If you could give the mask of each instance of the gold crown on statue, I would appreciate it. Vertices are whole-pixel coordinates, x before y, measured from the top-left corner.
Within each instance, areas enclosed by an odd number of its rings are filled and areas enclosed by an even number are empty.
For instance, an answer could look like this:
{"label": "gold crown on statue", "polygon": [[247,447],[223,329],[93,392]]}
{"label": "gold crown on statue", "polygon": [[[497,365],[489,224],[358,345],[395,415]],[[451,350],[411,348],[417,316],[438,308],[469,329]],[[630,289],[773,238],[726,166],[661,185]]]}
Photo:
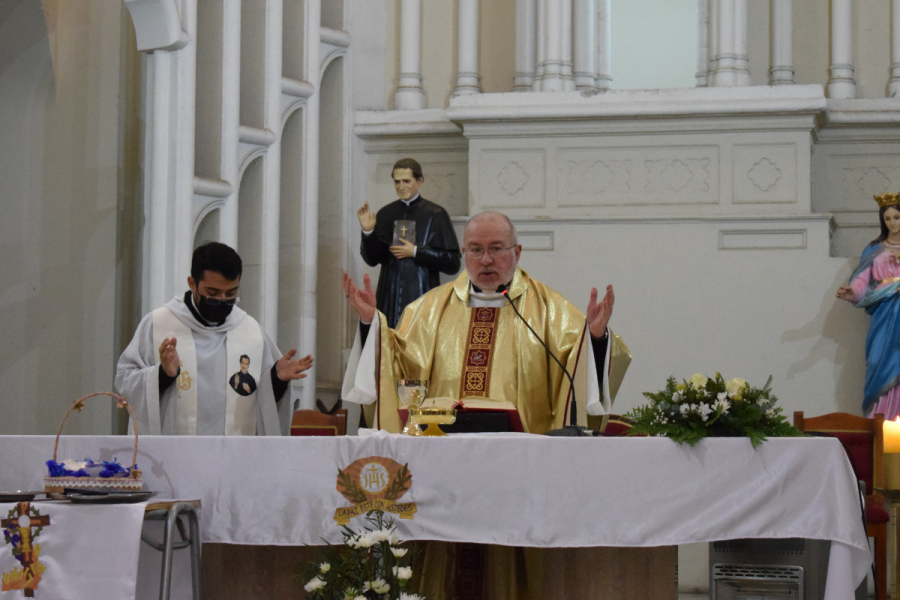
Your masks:
{"label": "gold crown on statue", "polygon": [[900,204],[900,194],[885,193],[880,195],[875,195],[873,196],[880,208]]}

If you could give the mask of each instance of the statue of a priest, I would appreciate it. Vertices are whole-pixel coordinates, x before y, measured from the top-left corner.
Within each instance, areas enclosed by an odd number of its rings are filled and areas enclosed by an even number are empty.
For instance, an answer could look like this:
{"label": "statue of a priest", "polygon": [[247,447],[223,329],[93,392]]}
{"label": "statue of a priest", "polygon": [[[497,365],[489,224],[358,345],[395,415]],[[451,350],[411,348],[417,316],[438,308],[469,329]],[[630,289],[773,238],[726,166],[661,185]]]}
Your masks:
{"label": "statue of a priest", "polygon": [[370,267],[381,265],[376,295],[377,308],[384,314],[390,327],[395,327],[404,308],[426,292],[440,285],[440,273],[456,274],[460,266],[460,253],[457,238],[448,213],[440,206],[421,197],[418,190],[424,182],[421,165],[413,159],[406,158],[395,162],[391,175],[399,198],[385,206],[373,216],[367,201],[357,212],[362,229],[361,256]]}

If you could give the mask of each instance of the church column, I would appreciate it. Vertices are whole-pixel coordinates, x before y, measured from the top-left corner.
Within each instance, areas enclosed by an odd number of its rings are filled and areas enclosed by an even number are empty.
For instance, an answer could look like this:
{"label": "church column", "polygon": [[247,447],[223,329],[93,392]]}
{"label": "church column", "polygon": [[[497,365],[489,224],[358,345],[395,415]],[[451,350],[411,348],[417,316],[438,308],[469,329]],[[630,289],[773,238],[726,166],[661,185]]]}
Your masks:
{"label": "church column", "polygon": [[[319,109],[321,97],[320,40],[321,6],[319,2],[309,2],[305,31],[304,58],[308,72],[316,91],[307,101],[304,117],[305,138],[302,152],[304,183],[301,217],[301,253],[300,300],[300,331],[297,349],[301,356],[317,349],[317,292],[319,197]],[[293,381],[291,387],[291,399],[300,401],[300,409],[315,409],[317,368],[314,362],[307,378]],[[416,31],[416,48],[418,49],[418,18],[417,14]]]}
{"label": "church column", "polygon": [[750,74],[748,68],[747,45],[747,7],[746,0],[712,0],[715,19],[713,45],[715,52],[712,56],[713,67],[711,84],[718,87],[745,86],[750,84]]}
{"label": "church column", "polygon": [[596,24],[594,46],[596,50],[595,63],[595,87],[600,90],[610,90],[612,80],[611,69],[611,9],[610,0],[594,0],[594,7],[595,11],[592,20]]}
{"label": "church column", "polygon": [[891,78],[888,87],[888,97],[896,97],[900,96],[900,0],[892,0],[891,7],[892,18],[891,23],[891,49],[892,53]]}
{"label": "church column", "polygon": [[426,104],[424,89],[422,88],[420,48],[421,42],[421,0],[401,0],[400,53],[400,64],[399,83],[395,96],[395,108],[399,110],[418,109],[425,108]]}
{"label": "church column", "polygon": [[535,75],[533,85],[533,91],[541,91],[544,74],[544,64],[546,60],[547,52],[547,41],[546,37],[547,27],[546,19],[547,5],[551,0],[536,0],[536,13],[535,34],[536,58]]}
{"label": "church column", "polygon": [[831,54],[830,77],[827,87],[829,97],[833,99],[848,99],[856,97],[856,84],[854,75],[853,56],[852,48],[853,44],[852,32],[853,22],[852,16],[853,8],[852,0],[831,0]]}
{"label": "church column", "polygon": [[572,78],[571,51],[572,0],[544,0],[542,4],[545,12],[539,17],[545,24],[543,28],[544,39],[539,41],[543,47],[544,53],[543,59],[540,64],[542,68],[541,91],[563,91],[574,88],[574,82]]}
{"label": "church column", "polygon": [[698,0],[698,39],[697,70],[695,74],[696,84],[697,87],[706,87],[708,84],[709,66],[710,46],[710,33],[709,14],[710,4],[709,0]]}
{"label": "church column", "polygon": [[192,41],[196,35],[196,3],[190,0],[179,6],[173,2],[164,1],[152,4],[126,3],[135,24],[138,50],[143,52],[145,96],[144,113],[144,165],[143,203],[144,209],[142,283],[142,312],[146,313],[162,305],[178,292],[183,291],[192,253],[193,225],[194,115],[196,45]]}
{"label": "church column", "polygon": [[480,80],[478,73],[479,4],[479,0],[458,0],[458,63],[456,85],[452,95],[456,96],[481,93]]}
{"label": "church column", "polygon": [[769,72],[769,84],[774,85],[795,83],[794,75],[792,47],[793,41],[793,0],[771,0],[770,10],[771,16],[771,29],[770,36],[771,52],[771,66]]}
{"label": "church column", "polygon": [[749,70],[749,64],[747,34],[747,15],[748,7],[747,0],[735,0],[735,22],[734,29],[735,43],[734,47],[735,53],[736,85],[741,86],[749,86],[751,83],[751,78]]}
{"label": "church column", "polygon": [[595,46],[594,0],[574,0],[574,76],[576,90],[594,90],[596,73],[595,64]]}
{"label": "church column", "polygon": [[535,19],[536,7],[535,0],[516,0],[516,46],[515,63],[516,67],[514,78],[513,91],[531,91],[535,80]]}

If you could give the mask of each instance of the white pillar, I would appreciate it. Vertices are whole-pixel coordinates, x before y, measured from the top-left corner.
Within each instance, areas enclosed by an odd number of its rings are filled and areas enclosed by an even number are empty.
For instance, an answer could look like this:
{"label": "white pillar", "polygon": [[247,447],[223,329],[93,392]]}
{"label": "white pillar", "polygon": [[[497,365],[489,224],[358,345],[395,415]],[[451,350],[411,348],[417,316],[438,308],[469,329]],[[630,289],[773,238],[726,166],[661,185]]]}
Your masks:
{"label": "white pillar", "polygon": [[711,54],[711,77],[707,77],[708,83],[717,87],[746,86],[750,84],[750,75],[748,67],[747,44],[747,0],[711,0],[711,19],[716,18],[713,27],[711,48],[716,49]]}
{"label": "white pillar", "polygon": [[594,0],[594,6],[596,18],[595,23],[595,39],[594,46],[596,50],[595,63],[595,85],[598,90],[610,90],[612,80],[610,59],[611,55],[611,13],[610,0]]}
{"label": "white pillar", "polygon": [[146,313],[162,305],[185,287],[192,253],[193,229],[194,138],[195,122],[194,116],[196,44],[189,42],[196,38],[196,2],[189,0],[181,6],[179,40],[171,49],[144,47],[145,54],[144,158],[144,179],[143,198],[144,208],[142,282],[142,312]]}
{"label": "white pillar", "polygon": [[895,97],[900,96],[900,0],[892,0],[891,7],[892,14],[891,29],[892,52],[891,77],[888,87],[888,93],[889,97]]}
{"label": "white pillar", "polygon": [[735,56],[736,85],[741,86],[749,86],[751,83],[751,77],[749,69],[749,65],[747,35],[747,0],[735,0],[735,21],[734,30],[735,42],[734,46]]}
{"label": "white pillar", "polygon": [[852,18],[853,6],[852,0],[831,0],[831,55],[830,78],[827,85],[829,97],[835,99],[848,99],[856,97],[856,84],[854,75],[853,56],[852,47],[853,43],[852,30],[853,22]]}
{"label": "white pillar", "polygon": [[594,0],[574,0],[574,77],[576,89],[581,90],[595,90],[595,49]]}
{"label": "white pillar", "polygon": [[795,83],[793,64],[792,46],[793,42],[793,0],[771,0],[770,8],[771,18],[770,44],[771,64],[769,72],[769,85],[791,84]]}
{"label": "white pillar", "polygon": [[545,12],[538,18],[546,22],[543,28],[544,37],[543,44],[545,51],[541,64],[542,68],[541,91],[565,91],[567,87],[574,88],[571,70],[571,0],[546,0],[542,2]]}
{"label": "white pillar", "polygon": [[535,80],[535,25],[536,7],[535,0],[516,0],[516,39],[515,70],[513,91],[531,91]]}
{"label": "white pillar", "polygon": [[708,22],[708,46],[706,76],[706,85],[711,87],[716,85],[717,58],[719,54],[720,43],[719,20],[719,0],[700,0],[701,3],[706,2],[708,7],[708,12],[707,16]]}
{"label": "white pillar", "polygon": [[573,17],[572,13],[573,5],[573,0],[563,0],[561,8],[562,24],[562,65],[563,87],[564,91],[571,91],[575,90],[575,84],[573,74]]}
{"label": "white pillar", "polygon": [[395,108],[399,110],[420,109],[425,108],[426,104],[424,91],[422,87],[420,50],[421,36],[421,0],[401,0],[400,53],[400,69],[398,87],[395,93]]}
{"label": "white pillar", "polygon": [[456,81],[456,86],[453,92],[453,96],[481,93],[480,80],[478,73],[479,2],[480,0],[458,0],[458,65]]}
{"label": "white pillar", "polygon": [[710,31],[709,20],[709,0],[698,0],[698,39],[697,70],[695,75],[696,83],[696,87],[705,87],[708,85],[710,37],[709,36]]}
{"label": "white pillar", "polygon": [[541,91],[544,74],[544,66],[547,54],[547,25],[546,21],[547,5],[551,0],[536,0],[536,22],[535,26],[536,32],[535,36],[536,42],[536,58],[535,76],[533,84],[533,91]]}
{"label": "white pillar", "polygon": [[[300,296],[300,329],[297,348],[301,356],[316,350],[317,329],[317,292],[319,181],[319,109],[321,96],[320,49],[320,35],[321,3],[309,2],[307,15],[310,22],[305,23],[304,59],[307,71],[313,75],[316,92],[307,100],[303,126],[306,133],[302,152],[304,181],[303,198],[301,213],[301,236],[302,254],[299,292]],[[293,381],[291,387],[291,401],[299,400],[299,408],[314,409],[317,374],[315,362],[307,378]],[[418,56],[418,18],[417,14],[415,42],[416,52]]]}
{"label": "white pillar", "polygon": [[716,27],[718,52],[713,58],[715,65],[713,77],[713,84],[718,87],[737,86],[737,80],[735,66],[735,0],[713,0],[717,5],[717,20]]}

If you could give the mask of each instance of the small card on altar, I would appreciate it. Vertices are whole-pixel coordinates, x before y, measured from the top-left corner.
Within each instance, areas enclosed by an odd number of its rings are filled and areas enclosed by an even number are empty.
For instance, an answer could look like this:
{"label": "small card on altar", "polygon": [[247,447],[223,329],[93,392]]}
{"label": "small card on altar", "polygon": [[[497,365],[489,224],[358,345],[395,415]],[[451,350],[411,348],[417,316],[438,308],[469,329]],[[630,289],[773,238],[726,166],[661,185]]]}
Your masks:
{"label": "small card on altar", "polygon": [[403,241],[407,241],[413,244],[416,242],[416,222],[413,220],[397,220],[395,223],[392,246],[397,246],[401,245]]}

